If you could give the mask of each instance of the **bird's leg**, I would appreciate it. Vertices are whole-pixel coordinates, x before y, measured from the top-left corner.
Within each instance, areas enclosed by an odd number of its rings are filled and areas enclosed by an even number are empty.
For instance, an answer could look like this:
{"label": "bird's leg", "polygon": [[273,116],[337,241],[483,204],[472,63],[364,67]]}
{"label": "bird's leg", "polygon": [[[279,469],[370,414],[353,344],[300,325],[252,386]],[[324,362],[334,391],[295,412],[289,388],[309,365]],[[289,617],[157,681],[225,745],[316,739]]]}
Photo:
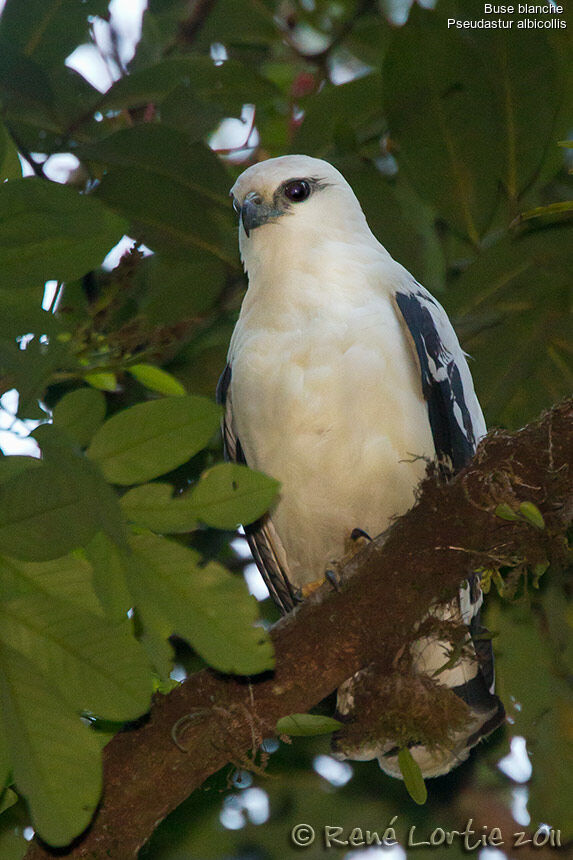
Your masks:
{"label": "bird's leg", "polygon": [[303,599],[307,598],[311,595],[327,582],[333,590],[338,591],[343,580],[342,571],[347,563],[368,543],[373,539],[363,530],[359,528],[355,528],[345,540],[344,549],[344,555],[339,559],[330,561],[325,569],[324,578],[303,586],[301,590]]}
{"label": "bird's leg", "polygon": [[344,555],[339,559],[331,561],[325,573],[325,577],[330,583],[334,590],[339,590],[343,580],[343,571],[345,567],[372,539],[362,528],[354,528],[345,541],[344,548]]}

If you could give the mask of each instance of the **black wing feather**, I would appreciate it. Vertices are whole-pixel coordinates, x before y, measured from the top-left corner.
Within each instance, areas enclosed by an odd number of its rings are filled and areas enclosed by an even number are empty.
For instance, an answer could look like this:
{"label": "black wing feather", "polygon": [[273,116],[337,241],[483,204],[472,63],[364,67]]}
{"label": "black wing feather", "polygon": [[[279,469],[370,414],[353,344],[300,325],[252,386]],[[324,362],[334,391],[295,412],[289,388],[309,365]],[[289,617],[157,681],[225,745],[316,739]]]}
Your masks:
{"label": "black wing feather", "polygon": [[[475,452],[476,441],[471,418],[465,399],[461,377],[455,359],[443,345],[432,315],[425,304],[432,299],[428,295],[420,293],[396,293],[396,301],[412,337],[420,365],[423,393],[428,405],[428,414],[438,461],[444,471],[457,472],[469,461]],[[461,425],[456,415],[456,407],[461,417]]]}

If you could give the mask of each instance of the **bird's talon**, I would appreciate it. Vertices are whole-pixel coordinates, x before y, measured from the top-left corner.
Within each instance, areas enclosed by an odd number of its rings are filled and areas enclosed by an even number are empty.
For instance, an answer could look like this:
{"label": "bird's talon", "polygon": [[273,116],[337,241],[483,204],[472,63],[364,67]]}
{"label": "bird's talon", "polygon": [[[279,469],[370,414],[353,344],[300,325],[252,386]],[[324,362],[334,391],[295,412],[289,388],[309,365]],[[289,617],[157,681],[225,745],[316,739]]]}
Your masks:
{"label": "bird's talon", "polygon": [[350,538],[352,541],[356,541],[360,539],[363,539],[371,543],[372,538],[363,529],[359,528],[354,528],[351,533]]}
{"label": "bird's talon", "polygon": [[340,591],[341,581],[341,576],[331,569],[327,569],[325,572],[325,579],[329,582],[332,587],[334,591]]}

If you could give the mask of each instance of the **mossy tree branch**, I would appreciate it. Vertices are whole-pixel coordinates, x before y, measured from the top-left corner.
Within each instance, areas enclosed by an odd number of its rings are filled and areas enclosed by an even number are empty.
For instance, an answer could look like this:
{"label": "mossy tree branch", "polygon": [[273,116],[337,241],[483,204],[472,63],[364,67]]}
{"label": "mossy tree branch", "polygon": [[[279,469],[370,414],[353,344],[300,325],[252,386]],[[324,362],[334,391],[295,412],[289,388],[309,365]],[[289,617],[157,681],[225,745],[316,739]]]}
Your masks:
{"label": "mossy tree branch", "polygon": [[[424,481],[417,506],[397,521],[385,538],[373,541],[344,568],[344,585],[339,592],[325,592],[315,601],[306,603],[276,625],[272,632],[276,653],[276,667],[273,673],[250,679],[222,676],[210,670],[197,673],[167,696],[156,696],[148,721],[114,737],[104,751],[105,792],[91,828],[66,851],[54,853],[37,842],[30,847],[25,860],[62,856],[72,858],[134,858],[160,821],[227,762],[244,763],[265,736],[272,735],[278,718],[313,707],[355,672],[374,661],[381,670],[392,674],[394,658],[432,601],[452,598],[463,579],[476,568],[530,567],[547,562],[561,566],[567,563],[566,531],[573,521],[573,398],[561,404],[518,432],[493,432],[481,443],[474,461],[449,484],[440,486],[432,476]],[[518,512],[521,502],[532,502],[544,516],[544,529],[525,520],[504,520],[494,513],[501,503]],[[185,752],[173,741],[172,730],[180,720],[177,736]]]}

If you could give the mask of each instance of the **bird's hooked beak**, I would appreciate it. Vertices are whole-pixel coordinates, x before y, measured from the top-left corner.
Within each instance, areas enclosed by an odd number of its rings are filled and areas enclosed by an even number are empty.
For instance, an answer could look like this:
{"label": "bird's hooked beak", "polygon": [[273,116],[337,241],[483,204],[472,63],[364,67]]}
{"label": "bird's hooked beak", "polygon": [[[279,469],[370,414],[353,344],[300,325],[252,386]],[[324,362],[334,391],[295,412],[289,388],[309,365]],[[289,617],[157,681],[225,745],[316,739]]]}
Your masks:
{"label": "bird's hooked beak", "polygon": [[235,210],[238,211],[246,236],[249,237],[252,230],[268,222],[270,218],[275,218],[285,213],[274,208],[269,204],[264,202],[263,197],[256,191],[251,191],[245,197],[241,206],[237,202],[234,206]]}
{"label": "bird's hooked beak", "polygon": [[247,194],[240,209],[240,219],[243,225],[247,237],[250,237],[250,232],[266,220],[268,214],[263,211],[268,207],[264,207],[262,197],[257,192],[253,191]]}

